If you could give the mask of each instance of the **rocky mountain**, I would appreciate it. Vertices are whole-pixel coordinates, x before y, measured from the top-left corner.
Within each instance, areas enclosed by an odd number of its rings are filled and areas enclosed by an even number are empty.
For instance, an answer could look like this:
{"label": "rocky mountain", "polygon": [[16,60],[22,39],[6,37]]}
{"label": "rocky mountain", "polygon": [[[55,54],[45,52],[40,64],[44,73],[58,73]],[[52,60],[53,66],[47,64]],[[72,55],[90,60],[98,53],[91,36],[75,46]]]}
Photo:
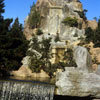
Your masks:
{"label": "rocky mountain", "polygon": [[[90,28],[91,26],[94,30],[97,26],[97,25],[96,21],[92,21],[84,20],[85,15],[81,15],[84,14],[84,9],[83,11],[82,3],[78,0],[37,0],[36,6],[39,11],[40,11],[41,15],[42,18],[40,27],[43,32],[43,33],[55,36],[58,34],[59,34],[60,39],[63,40],[67,41],[68,40],[75,41],[79,39],[77,38],[84,37],[85,31],[84,29],[89,26]],[[77,18],[78,22],[78,27],[70,27],[67,25],[65,25],[61,22],[66,18],[68,17],[75,18],[73,17]],[[25,25],[24,32],[28,40],[29,39],[30,39],[32,34],[36,32],[35,31],[34,29],[29,29],[29,27],[28,22],[27,24],[28,18],[30,16],[28,16],[25,21]]]}
{"label": "rocky mountain", "polygon": [[[78,11],[82,12],[83,10],[81,2],[78,0],[38,0],[36,4],[36,7],[40,10],[42,18],[41,22],[41,26],[40,27],[44,33],[48,34],[49,33],[55,36],[57,32],[58,34],[59,32],[59,35],[62,41],[63,40],[76,40],[77,37],[74,37],[74,36],[76,33],[78,37],[83,36],[85,32],[84,33],[84,29],[81,29],[74,27],[65,26],[62,22],[66,17],[75,17],[79,20],[80,20],[82,24],[84,23],[85,25],[85,23],[82,18],[80,18],[79,14],[76,12]],[[31,33],[33,33],[33,29],[29,29],[27,22],[28,18],[25,21],[25,27],[24,31],[25,35],[30,37],[32,37],[28,35],[30,34],[29,33],[33,34]]]}

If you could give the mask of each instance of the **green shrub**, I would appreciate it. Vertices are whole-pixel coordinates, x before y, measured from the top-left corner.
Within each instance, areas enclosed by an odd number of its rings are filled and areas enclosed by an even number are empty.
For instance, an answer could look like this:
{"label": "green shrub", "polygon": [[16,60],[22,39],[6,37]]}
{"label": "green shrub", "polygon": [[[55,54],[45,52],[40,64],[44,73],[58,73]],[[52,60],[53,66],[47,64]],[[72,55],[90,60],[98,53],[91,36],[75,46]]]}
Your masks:
{"label": "green shrub", "polygon": [[43,56],[39,57],[36,55],[37,54],[31,51],[29,51],[28,50],[27,55],[30,56],[30,60],[29,67],[33,72],[40,72],[42,68],[44,70],[45,70],[49,68],[50,64],[50,60],[49,62],[50,58],[51,55],[50,54],[50,49],[51,43],[50,45],[51,39],[52,38],[46,39],[43,38],[41,42],[39,42],[37,37],[33,37],[32,41],[32,45],[31,43],[30,48],[32,48],[32,50],[35,50]]}
{"label": "green shrub", "polygon": [[91,27],[89,27],[85,29],[86,40],[85,38],[86,42],[90,43],[88,42],[93,42],[94,38],[95,38],[94,35],[95,34],[94,30],[91,29]]}
{"label": "green shrub", "polygon": [[41,29],[37,29],[36,34],[38,35],[42,35],[43,33]]}
{"label": "green shrub", "polygon": [[77,17],[76,19],[76,17],[72,18],[70,17],[65,18],[62,22],[63,23],[66,25],[69,25],[71,27],[78,27]]}
{"label": "green shrub", "polygon": [[94,30],[90,27],[86,28],[85,31],[86,39],[85,40],[87,43],[92,42],[94,43],[94,47],[100,47],[100,19],[98,19],[98,27]]}
{"label": "green shrub", "polygon": [[[73,55],[73,50],[70,48],[68,48],[64,55],[64,57],[63,62],[59,62],[55,64],[52,64],[50,61],[51,57],[52,59],[51,47],[51,43],[50,45],[51,39],[52,38],[46,39],[42,38],[44,39],[42,41],[38,41],[37,37],[33,37],[32,41],[33,43],[29,46],[34,50],[35,50],[41,54],[41,56],[39,57],[36,55],[37,54],[31,51],[28,51],[27,55],[30,56],[29,67],[32,71],[32,72],[36,72],[37,73],[41,71],[41,69],[45,71],[50,77],[53,77],[54,76],[54,72],[56,72],[58,68],[59,69],[63,69],[64,71],[64,67],[68,67],[66,66],[70,67],[75,66],[76,68],[75,60],[74,62]],[[67,62],[64,62],[65,61]]]}
{"label": "green shrub", "polygon": [[64,57],[65,55],[64,60],[65,61],[66,59],[66,62],[59,62],[55,64],[52,64],[50,61],[51,57],[52,59],[51,47],[51,43],[50,45],[51,39],[52,38],[46,39],[42,38],[44,39],[40,42],[41,41],[38,41],[37,37],[33,37],[32,41],[33,43],[29,46],[34,50],[35,50],[41,54],[43,56],[39,57],[34,53],[35,52],[29,51],[28,50],[27,55],[30,56],[29,67],[32,71],[32,72],[36,72],[37,73],[41,71],[41,69],[45,71],[50,77],[53,77],[54,76],[54,72],[56,72],[58,68],[59,69],[63,69],[64,71],[64,67],[68,67],[66,66],[70,67],[75,66],[75,63],[73,59],[73,53],[72,49],[68,49],[66,53],[65,51]]}
{"label": "green shrub", "polygon": [[[17,70],[19,69],[22,64],[21,62],[23,58],[24,57],[26,56],[26,52],[28,47],[28,42],[25,37],[23,33],[23,28],[21,23],[20,25],[18,18],[16,18],[14,23],[13,23],[11,27],[10,28],[11,23],[10,19],[4,19],[2,25],[2,30],[0,30],[0,69],[8,71]],[[9,26],[8,24],[9,22]]]}
{"label": "green shrub", "polygon": [[40,24],[41,19],[40,12],[36,7],[34,3],[33,4],[31,8],[31,9],[28,20],[29,27],[32,29],[35,28],[37,28]]}
{"label": "green shrub", "polygon": [[71,48],[67,48],[67,51],[65,51],[64,56],[64,60],[66,61],[64,65],[65,65],[66,68],[67,66],[70,67],[77,67],[77,66],[74,59],[73,54],[73,49]]}
{"label": "green shrub", "polygon": [[56,42],[60,41],[59,33],[57,31],[56,36],[54,41]]}
{"label": "green shrub", "polygon": [[82,11],[74,11],[77,12],[79,15],[81,19],[82,17],[85,22],[87,19],[86,14],[87,10],[85,9]]}

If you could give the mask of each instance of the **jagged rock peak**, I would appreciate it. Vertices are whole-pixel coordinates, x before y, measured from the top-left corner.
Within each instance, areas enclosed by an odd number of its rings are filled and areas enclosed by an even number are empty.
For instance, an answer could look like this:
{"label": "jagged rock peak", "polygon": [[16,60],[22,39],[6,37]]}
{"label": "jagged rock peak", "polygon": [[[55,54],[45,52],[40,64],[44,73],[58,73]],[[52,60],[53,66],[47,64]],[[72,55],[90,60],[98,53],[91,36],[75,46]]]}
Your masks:
{"label": "jagged rock peak", "polygon": [[[79,0],[37,0],[36,6],[40,11],[40,13],[42,17],[40,27],[43,32],[44,33],[48,34],[49,33],[52,35],[56,36],[56,33],[59,33],[59,38],[60,36],[61,40],[77,40],[77,38],[79,38],[84,35],[84,31],[85,32],[83,29],[79,29],[76,27],[70,27],[63,24],[62,22],[65,18],[70,17],[76,17],[77,19],[81,19],[79,15],[76,11],[83,11],[82,4]],[[27,23],[25,26],[26,26],[24,30],[24,33],[27,34],[29,33],[34,34],[33,31],[31,33],[30,29],[28,29],[27,25],[28,27]],[[74,38],[75,34],[79,35],[76,38],[75,36]],[[82,24],[83,26],[83,21]],[[28,30],[30,31],[27,31]]]}
{"label": "jagged rock peak", "polygon": [[50,5],[63,6],[67,4],[68,3],[74,2],[75,3],[76,2],[81,3],[80,0],[37,0],[37,5],[39,6],[43,3],[48,3]]}

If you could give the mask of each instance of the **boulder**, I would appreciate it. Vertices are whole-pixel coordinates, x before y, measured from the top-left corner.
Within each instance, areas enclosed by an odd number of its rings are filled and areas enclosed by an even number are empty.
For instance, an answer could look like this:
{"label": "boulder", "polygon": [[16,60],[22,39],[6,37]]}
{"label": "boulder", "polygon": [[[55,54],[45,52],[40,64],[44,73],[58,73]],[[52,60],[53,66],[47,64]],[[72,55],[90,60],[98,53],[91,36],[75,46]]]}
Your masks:
{"label": "boulder", "polygon": [[66,67],[64,72],[61,72],[57,74],[56,79],[57,92],[56,90],[57,93],[55,93],[59,95],[74,96],[83,97],[87,97],[87,96],[95,98],[100,99],[100,76],[95,74],[96,73],[90,73],[84,72],[80,70],[75,69],[77,68],[71,67]]}
{"label": "boulder", "polygon": [[10,74],[16,77],[28,77],[41,78],[49,78],[49,75],[45,72],[42,70],[41,69],[40,73],[36,73],[34,72],[33,74],[30,68],[26,66],[22,66],[18,69],[20,70],[14,71],[13,70]]}
{"label": "boulder", "polygon": [[29,68],[25,66],[22,66],[18,69],[20,70],[14,71],[13,72],[12,70],[11,75],[18,77],[16,76],[21,77],[27,77],[31,76],[32,72]]}
{"label": "boulder", "polygon": [[86,48],[80,46],[76,46],[78,47],[75,47],[74,52],[74,58],[77,65],[77,69],[82,70],[82,71],[93,72],[92,66],[92,62],[91,57],[89,53]]}

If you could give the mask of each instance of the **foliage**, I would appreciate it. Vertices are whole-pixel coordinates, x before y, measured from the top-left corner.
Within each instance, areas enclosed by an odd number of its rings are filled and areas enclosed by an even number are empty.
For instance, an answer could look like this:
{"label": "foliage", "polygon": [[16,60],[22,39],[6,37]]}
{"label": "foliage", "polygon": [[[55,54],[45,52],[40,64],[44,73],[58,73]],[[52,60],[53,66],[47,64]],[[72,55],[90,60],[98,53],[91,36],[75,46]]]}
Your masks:
{"label": "foliage", "polygon": [[94,43],[94,47],[100,47],[100,19],[98,19],[98,27],[94,30],[89,27],[85,29],[86,40],[85,38],[85,40],[87,43],[92,42]]}
{"label": "foliage", "polygon": [[36,34],[38,35],[42,35],[43,33],[41,29],[37,29]]}
{"label": "foliage", "polygon": [[77,12],[79,15],[81,19],[82,17],[85,22],[87,19],[86,14],[87,10],[85,9],[82,11],[74,11]]}
{"label": "foliage", "polygon": [[46,39],[43,38],[42,41],[39,42],[37,38],[38,37],[33,37],[32,41],[31,39],[32,43],[29,47],[30,48],[33,50],[35,50],[41,54],[43,56],[38,57],[35,52],[29,51],[27,53],[28,56],[30,56],[30,62],[29,66],[32,71],[35,72],[40,72],[41,69],[45,70],[49,68],[51,67],[49,67],[51,63],[50,62],[49,60],[51,55],[50,54],[50,49],[51,43],[50,45],[51,39],[52,38]]}
{"label": "foliage", "polygon": [[37,28],[40,24],[41,19],[40,12],[36,7],[34,2],[31,8],[28,20],[29,27],[32,28],[30,29]]}
{"label": "foliage", "polygon": [[76,67],[76,65],[73,55],[73,49],[71,48],[67,48],[67,50],[64,54],[64,60],[66,60],[65,65],[64,63],[65,67],[67,66],[70,67]]}
{"label": "foliage", "polygon": [[[51,43],[51,38],[47,39],[44,39],[44,37],[42,41],[38,41],[38,38],[35,36],[34,36],[29,47],[31,48],[31,52],[30,50],[29,52],[28,50],[27,55],[30,56],[30,60],[29,67],[32,71],[37,73],[41,71],[42,68],[50,77],[53,77],[54,76],[54,72],[56,72],[58,68],[59,69],[63,69],[64,71],[64,67],[68,66],[69,67],[76,66],[75,61],[73,59],[73,50],[70,48],[68,48],[64,55],[64,59],[63,60],[67,62],[61,62],[54,64],[51,63],[50,60],[52,57],[52,55],[50,51],[51,51],[51,46],[50,41]],[[36,50],[40,55],[41,53],[41,56],[37,56],[36,52],[33,52],[32,50]]]}
{"label": "foliage", "polygon": [[61,41],[60,40],[59,33],[57,31],[56,35],[57,34],[55,38],[55,42]]}
{"label": "foliage", "polygon": [[95,56],[92,60],[92,63],[95,64],[99,65],[100,63]]}
{"label": "foliage", "polygon": [[89,41],[93,42],[93,41],[95,37],[94,38],[95,34],[94,30],[93,30],[89,27],[85,29],[86,39],[85,38],[86,42],[91,42]]}
{"label": "foliage", "polygon": [[4,2],[4,0],[0,0],[0,20],[2,16],[2,12],[3,14],[5,12],[4,7],[5,7]]}
{"label": "foliage", "polygon": [[2,24],[0,28],[0,70],[2,70],[9,71],[18,69],[21,65],[21,61],[22,59],[25,55],[25,53],[27,49],[28,42],[27,42],[23,33],[23,29],[21,24],[19,22],[17,17],[13,25],[12,24],[12,28],[10,25],[12,21],[12,19],[4,19],[2,20]]}
{"label": "foliage", "polygon": [[30,60],[29,67],[33,72],[37,72],[37,73],[41,71],[42,68],[50,77],[53,77],[54,76],[54,72],[58,71],[57,70],[57,68],[64,69],[64,66],[62,62],[60,62],[56,64],[52,64],[50,61],[50,60],[52,57],[52,55],[50,51],[51,51],[51,46],[50,41],[51,43],[51,38],[46,39],[42,38],[44,39],[42,41],[38,41],[37,37],[35,35],[32,40],[32,43],[29,47],[33,50],[35,50],[41,54],[43,56],[38,57],[40,56],[37,56],[35,52],[29,51],[27,53],[28,56],[30,56]]}
{"label": "foliage", "polygon": [[70,17],[65,18],[62,22],[63,23],[66,25],[69,25],[71,27],[78,27],[77,17],[76,19],[76,17],[72,18]]}

